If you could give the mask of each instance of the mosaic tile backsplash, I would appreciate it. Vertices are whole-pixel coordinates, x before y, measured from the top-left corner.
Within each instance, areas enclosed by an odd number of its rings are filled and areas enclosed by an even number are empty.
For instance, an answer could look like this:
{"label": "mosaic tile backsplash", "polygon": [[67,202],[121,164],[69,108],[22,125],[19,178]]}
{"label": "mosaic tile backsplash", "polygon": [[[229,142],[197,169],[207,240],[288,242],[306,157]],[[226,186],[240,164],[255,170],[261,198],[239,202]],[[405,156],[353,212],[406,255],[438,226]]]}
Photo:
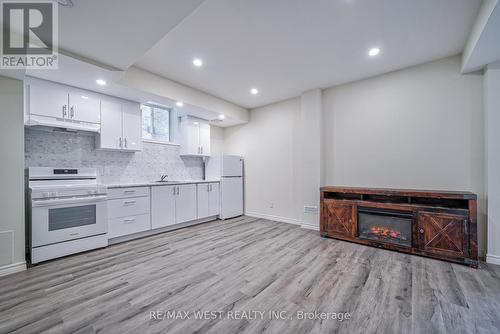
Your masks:
{"label": "mosaic tile backsplash", "polygon": [[98,169],[101,182],[106,184],[117,183],[131,183],[158,180],[162,174],[168,174],[170,180],[199,180],[203,178],[203,163],[200,158],[192,157],[179,157],[179,146],[143,142],[143,151],[134,153],[125,152],[103,151],[95,149],[95,137],[81,134],[45,131],[30,128],[25,130],[25,167],[37,166],[50,167],[54,166],[67,168],[72,167],[93,167]]}

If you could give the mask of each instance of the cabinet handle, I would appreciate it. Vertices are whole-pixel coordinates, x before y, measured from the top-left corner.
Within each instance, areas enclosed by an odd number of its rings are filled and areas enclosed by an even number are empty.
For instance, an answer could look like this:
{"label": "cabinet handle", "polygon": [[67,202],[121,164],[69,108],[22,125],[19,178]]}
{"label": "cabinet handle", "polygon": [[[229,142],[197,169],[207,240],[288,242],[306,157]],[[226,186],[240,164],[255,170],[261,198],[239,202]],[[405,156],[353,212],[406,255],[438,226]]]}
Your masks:
{"label": "cabinet handle", "polygon": [[424,233],[424,229],[421,228],[419,231],[420,234],[423,234]]}
{"label": "cabinet handle", "polygon": [[131,223],[135,221],[137,219],[133,218],[129,218],[131,219],[124,219],[123,222],[126,223]]}
{"label": "cabinet handle", "polygon": [[71,106],[70,111],[70,117],[73,118],[74,116],[74,106]]}
{"label": "cabinet handle", "polygon": [[124,147],[127,148],[127,139],[125,136],[124,141]]}
{"label": "cabinet handle", "polygon": [[177,195],[179,195],[180,191],[180,189],[178,185],[177,187]]}
{"label": "cabinet handle", "polygon": [[119,145],[121,149],[122,147],[122,137],[120,137],[119,140]]}
{"label": "cabinet handle", "polygon": [[207,192],[211,191],[210,190],[209,184],[207,184]]}
{"label": "cabinet handle", "polygon": [[212,192],[212,185],[210,183],[209,188],[210,186],[210,192]]}
{"label": "cabinet handle", "polygon": [[136,203],[136,200],[131,200],[133,201],[126,201],[124,202],[124,206],[132,205]]}
{"label": "cabinet handle", "polygon": [[135,193],[135,190],[126,190],[125,189],[124,194]]}
{"label": "cabinet handle", "polygon": [[63,105],[62,108],[62,112],[63,118],[66,117],[67,111],[67,105]]}
{"label": "cabinet handle", "polygon": [[176,193],[176,188],[174,185],[173,190],[173,194],[175,197]]}
{"label": "cabinet handle", "polygon": [[201,154],[203,154],[203,147],[201,147]]}

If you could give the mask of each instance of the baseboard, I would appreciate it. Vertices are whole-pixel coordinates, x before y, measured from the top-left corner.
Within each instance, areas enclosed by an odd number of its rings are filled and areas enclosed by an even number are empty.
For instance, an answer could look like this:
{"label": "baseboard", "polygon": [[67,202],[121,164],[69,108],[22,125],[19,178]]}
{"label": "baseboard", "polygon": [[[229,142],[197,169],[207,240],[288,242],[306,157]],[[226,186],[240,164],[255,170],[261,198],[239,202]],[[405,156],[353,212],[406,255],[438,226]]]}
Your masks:
{"label": "baseboard", "polygon": [[265,214],[258,213],[254,212],[245,212],[246,217],[247,216],[271,220],[279,222],[287,223],[301,226],[303,223],[302,221],[290,218]]}
{"label": "baseboard", "polygon": [[20,262],[2,266],[0,268],[0,276],[4,276],[23,271],[27,269],[26,262],[24,261],[22,262]]}
{"label": "baseboard", "polygon": [[487,254],[486,257],[486,262],[490,264],[500,265],[500,256],[496,255]]}
{"label": "baseboard", "polygon": [[212,216],[210,217],[202,218],[196,220],[178,224],[155,229],[123,236],[112,238],[108,240],[108,244],[111,245],[132,240],[146,237],[179,229],[187,227],[204,223],[216,221],[218,216]]}
{"label": "baseboard", "polygon": [[319,231],[319,224],[312,224],[306,223],[302,223],[301,226],[301,228],[308,229],[316,231]]}

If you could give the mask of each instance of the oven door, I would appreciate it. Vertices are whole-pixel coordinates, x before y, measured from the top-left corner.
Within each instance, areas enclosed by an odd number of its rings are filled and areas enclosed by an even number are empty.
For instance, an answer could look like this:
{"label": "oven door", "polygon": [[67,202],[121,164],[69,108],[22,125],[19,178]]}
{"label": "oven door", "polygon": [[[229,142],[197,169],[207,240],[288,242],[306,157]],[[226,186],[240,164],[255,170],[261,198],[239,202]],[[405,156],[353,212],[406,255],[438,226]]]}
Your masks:
{"label": "oven door", "polygon": [[32,247],[42,246],[75,239],[107,233],[107,212],[106,195],[100,196],[93,196],[78,198],[69,198],[32,200],[32,219],[31,223]]}

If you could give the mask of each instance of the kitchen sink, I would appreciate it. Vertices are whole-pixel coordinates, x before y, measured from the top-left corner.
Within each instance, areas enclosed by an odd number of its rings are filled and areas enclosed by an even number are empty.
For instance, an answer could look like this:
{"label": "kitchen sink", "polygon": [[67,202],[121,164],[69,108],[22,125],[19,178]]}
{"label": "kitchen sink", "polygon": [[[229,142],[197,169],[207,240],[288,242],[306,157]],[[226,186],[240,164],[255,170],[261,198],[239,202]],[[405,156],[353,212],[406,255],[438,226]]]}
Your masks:
{"label": "kitchen sink", "polygon": [[170,184],[178,184],[183,182],[178,181],[174,181],[162,180],[164,181],[156,180],[158,181],[154,181],[154,183]]}

